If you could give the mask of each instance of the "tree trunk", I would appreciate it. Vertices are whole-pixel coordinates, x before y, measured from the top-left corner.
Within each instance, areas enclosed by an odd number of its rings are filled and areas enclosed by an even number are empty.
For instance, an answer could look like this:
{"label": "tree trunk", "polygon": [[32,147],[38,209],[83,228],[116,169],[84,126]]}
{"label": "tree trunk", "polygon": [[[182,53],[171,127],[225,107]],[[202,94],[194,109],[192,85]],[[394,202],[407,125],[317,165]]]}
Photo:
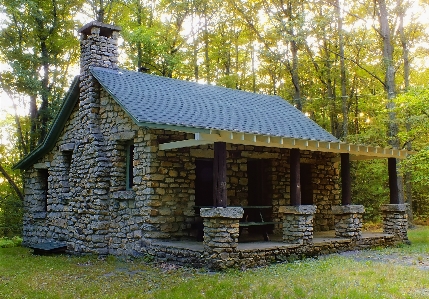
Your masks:
{"label": "tree trunk", "polygon": [[207,84],[211,84],[210,67],[209,48],[209,39],[208,28],[208,24],[207,17],[208,19],[207,13],[207,9],[205,6],[204,11],[204,36],[203,34],[204,40],[204,49],[206,73],[206,78]]}
{"label": "tree trunk", "polygon": [[256,79],[255,62],[255,50],[254,45],[252,42],[251,51],[251,57],[252,75],[252,89],[253,93],[256,93]]}
{"label": "tree trunk", "polygon": [[[385,0],[378,0],[379,10],[380,33],[383,45],[383,57],[385,72],[385,87],[388,102],[387,107],[389,115],[389,125],[388,127],[389,143],[394,149],[399,149],[398,127],[395,110],[395,105],[394,100],[396,96],[395,75],[395,70],[393,60],[393,52],[394,50],[391,38],[391,33],[388,21],[388,12]],[[399,203],[403,203],[403,184],[401,176],[397,176],[398,193],[399,199],[398,198]]]}
{"label": "tree trunk", "polygon": [[[407,39],[404,30],[404,17],[405,13],[402,0],[398,0],[397,4],[399,15],[399,19],[398,32],[399,32],[402,49],[402,53],[404,73],[403,75],[404,79],[404,85],[405,93],[409,88],[410,65],[409,60],[409,49]],[[412,182],[411,184],[412,175],[409,171],[404,174],[405,195],[406,201],[409,205],[408,212],[408,219],[409,227],[413,226],[412,196]],[[408,118],[407,118],[405,127],[408,133],[411,129],[411,125]],[[412,146],[411,141],[407,143],[406,148],[408,150],[412,150]]]}
{"label": "tree trunk", "polygon": [[42,101],[40,107],[38,111],[38,115],[40,127],[40,134],[38,143],[40,144],[44,139],[47,133],[48,128],[49,116],[48,105],[49,107],[49,99],[48,101],[50,91],[49,88],[49,55],[46,44],[46,40],[42,40],[41,45],[41,50],[42,58],[41,56],[43,72],[41,96]]}
{"label": "tree trunk", "polygon": [[22,200],[24,199],[24,197],[20,189],[16,184],[12,178],[6,171],[0,163],[0,172],[3,176],[8,182],[19,198]]}
{"label": "tree trunk", "polygon": [[[139,39],[139,41],[137,43],[137,67],[139,71],[142,70],[143,64],[143,48],[142,44]],[[140,2],[138,2],[137,5],[137,23],[140,28],[142,25],[142,6]]]}
{"label": "tree trunk", "polygon": [[291,2],[292,1],[288,1],[288,8],[287,10],[289,23],[287,31],[291,39],[290,44],[290,49],[292,56],[292,68],[290,69],[292,81],[294,87],[294,91],[293,100],[295,104],[296,108],[302,111],[301,93],[300,86],[300,82],[298,70],[298,48],[295,34],[293,28],[293,6]]}
{"label": "tree trunk", "polygon": [[343,118],[342,125],[342,134],[343,139],[346,139],[348,135],[348,99],[346,89],[347,82],[346,73],[344,53],[344,40],[342,8],[341,8],[339,0],[336,0],[336,10],[338,26],[338,35],[339,37],[338,42],[340,61],[340,74],[341,88],[342,110],[342,114]]}

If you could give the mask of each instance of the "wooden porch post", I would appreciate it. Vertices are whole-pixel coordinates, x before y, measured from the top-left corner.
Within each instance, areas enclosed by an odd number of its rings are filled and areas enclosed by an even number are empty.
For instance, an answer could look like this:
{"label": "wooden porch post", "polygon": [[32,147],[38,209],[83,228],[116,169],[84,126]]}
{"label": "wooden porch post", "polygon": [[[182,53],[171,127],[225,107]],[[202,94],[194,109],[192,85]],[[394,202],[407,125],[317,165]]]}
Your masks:
{"label": "wooden porch post", "polygon": [[398,188],[397,181],[396,158],[388,158],[388,167],[389,179],[390,199],[390,204],[400,204],[399,199]]}
{"label": "wooden porch post", "polygon": [[300,171],[300,150],[298,149],[291,149],[290,152],[290,205],[293,206],[297,206],[301,205],[301,194]]}
{"label": "wooden porch post", "polygon": [[226,142],[216,142],[214,143],[213,180],[213,203],[215,207],[227,207],[226,172]]}
{"label": "wooden porch post", "polygon": [[351,203],[351,186],[350,165],[350,154],[348,153],[342,153],[341,156],[341,168],[342,190],[342,205],[350,205]]}

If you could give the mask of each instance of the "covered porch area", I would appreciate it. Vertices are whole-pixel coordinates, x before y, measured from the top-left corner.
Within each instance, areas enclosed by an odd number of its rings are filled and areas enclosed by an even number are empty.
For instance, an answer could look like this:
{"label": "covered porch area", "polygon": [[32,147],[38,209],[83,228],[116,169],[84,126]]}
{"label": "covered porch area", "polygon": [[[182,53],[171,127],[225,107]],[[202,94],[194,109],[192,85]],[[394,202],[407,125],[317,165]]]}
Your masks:
{"label": "covered porch area", "polygon": [[[205,189],[213,188],[211,204],[202,205],[196,202],[196,207],[203,222],[203,242],[181,241],[156,241],[145,245],[145,251],[155,255],[161,259],[171,259],[177,262],[185,261],[192,264],[203,263],[213,268],[234,267],[250,267],[277,261],[286,260],[290,257],[296,256],[301,257],[376,246],[389,245],[399,242],[407,241],[407,229],[406,206],[399,201],[396,168],[396,159],[404,159],[408,152],[374,147],[358,146],[337,142],[325,142],[220,131],[212,131],[208,133],[195,133],[195,138],[191,139],[160,144],[159,149],[165,151],[173,149],[203,145],[213,145],[212,177],[209,184]],[[288,193],[288,200],[278,201],[276,207],[254,202],[252,198],[258,192],[249,185],[249,190],[245,203],[228,200],[229,185],[227,157],[231,158],[235,153],[227,153],[227,144],[288,150],[286,177],[288,186],[283,186]],[[388,159],[389,179],[391,194],[389,203],[383,207],[384,217],[384,229],[382,233],[362,233],[364,206],[352,204],[351,194],[350,161],[353,160],[383,158]],[[328,203],[324,201],[321,207],[317,207],[317,202],[309,201],[306,193],[310,187],[302,174],[302,152],[329,153],[327,163],[341,163],[341,188],[338,188],[338,199]],[[320,217],[322,210],[325,218],[331,218],[333,224],[328,230],[320,229],[322,221],[314,218]],[[312,182],[310,177],[310,184],[325,184],[323,188],[329,189],[331,185],[322,182],[323,176]],[[264,216],[261,211],[266,209],[272,213],[269,217]],[[258,219],[247,217],[255,213]],[[252,229],[258,232],[246,235]],[[264,197],[263,193],[255,197]],[[252,176],[248,173],[247,180]],[[315,231],[315,222],[318,227]]]}

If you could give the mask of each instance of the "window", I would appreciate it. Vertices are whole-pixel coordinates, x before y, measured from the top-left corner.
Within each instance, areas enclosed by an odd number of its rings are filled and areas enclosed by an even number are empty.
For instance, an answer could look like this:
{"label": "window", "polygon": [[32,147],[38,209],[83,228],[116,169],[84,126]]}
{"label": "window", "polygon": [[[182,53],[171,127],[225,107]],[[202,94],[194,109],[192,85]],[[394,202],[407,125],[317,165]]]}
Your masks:
{"label": "window", "polygon": [[63,151],[63,156],[64,174],[65,174],[63,184],[63,192],[69,192],[70,188],[70,172],[72,160],[72,156],[73,152],[71,151],[65,151],[64,153]]}
{"label": "window", "polygon": [[64,153],[63,151],[64,162],[64,166],[67,174],[69,174],[72,160],[72,156],[73,152],[71,151],[65,151]]}
{"label": "window", "polygon": [[126,144],[126,190],[132,190],[133,185],[134,171],[134,167],[133,163],[134,159],[134,142],[130,142]]}
{"label": "window", "polygon": [[48,201],[48,180],[49,176],[48,169],[39,169],[38,172],[40,180],[40,189],[42,193],[41,194],[41,210],[42,212],[46,212],[47,211]]}

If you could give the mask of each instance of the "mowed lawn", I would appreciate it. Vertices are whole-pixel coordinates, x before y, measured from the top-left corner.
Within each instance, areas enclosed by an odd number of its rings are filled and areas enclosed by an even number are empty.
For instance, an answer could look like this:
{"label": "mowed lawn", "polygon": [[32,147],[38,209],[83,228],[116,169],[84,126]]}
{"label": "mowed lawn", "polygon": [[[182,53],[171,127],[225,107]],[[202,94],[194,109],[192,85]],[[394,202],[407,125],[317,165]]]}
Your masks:
{"label": "mowed lawn", "polygon": [[366,251],[353,254],[338,254],[274,265],[267,267],[242,271],[235,270],[219,273],[215,273],[204,270],[179,267],[169,264],[153,264],[142,258],[129,261],[124,261],[110,256],[103,260],[93,256],[80,257],[68,256],[33,256],[30,250],[23,248],[0,248],[0,298],[167,298],[359,298],[429,298],[429,227],[420,227],[409,231],[409,235],[412,245]]}

